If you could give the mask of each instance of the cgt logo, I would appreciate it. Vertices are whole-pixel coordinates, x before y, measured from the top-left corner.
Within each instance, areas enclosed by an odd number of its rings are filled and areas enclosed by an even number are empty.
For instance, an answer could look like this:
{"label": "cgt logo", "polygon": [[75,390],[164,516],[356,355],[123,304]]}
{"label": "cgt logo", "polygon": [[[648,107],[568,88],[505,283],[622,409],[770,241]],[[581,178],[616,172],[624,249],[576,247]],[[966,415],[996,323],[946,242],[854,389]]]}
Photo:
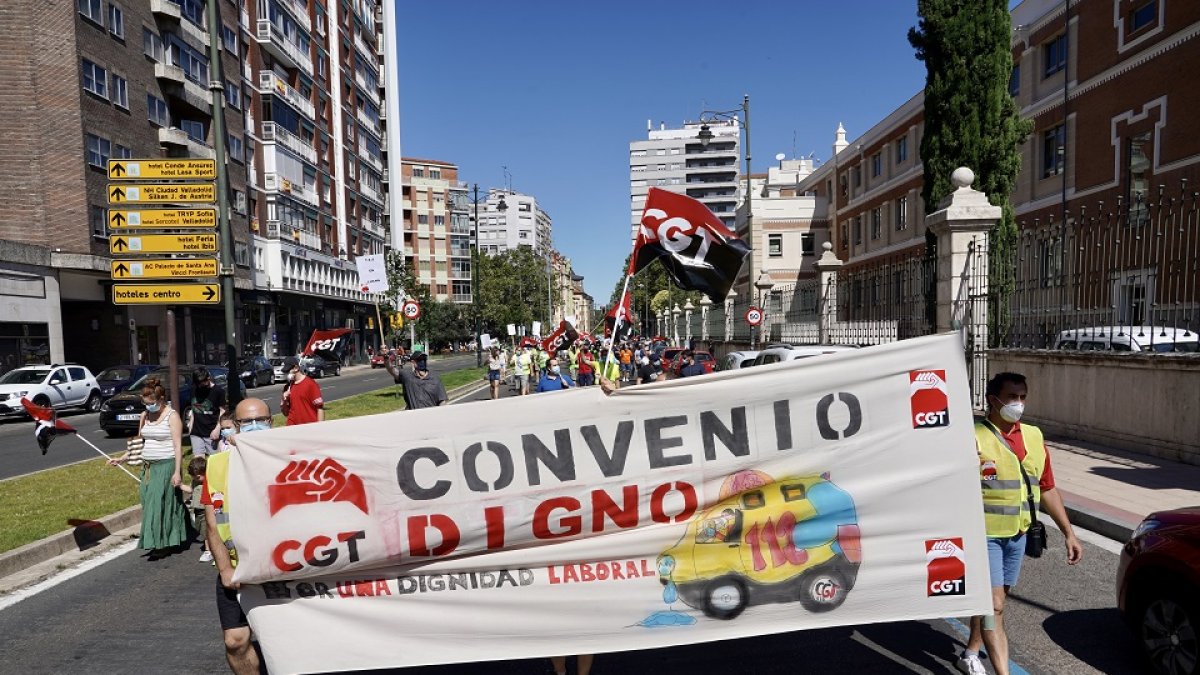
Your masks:
{"label": "cgt logo", "polygon": [[925,541],[927,568],[927,597],[965,595],[965,555],[961,538],[944,538]]}
{"label": "cgt logo", "polygon": [[272,516],[287,506],[323,502],[345,501],[355,505],[365,514],[369,513],[365,488],[361,479],[335,460],[327,458],[307,460],[293,460],[277,475],[275,484],[268,486],[269,509]]}
{"label": "cgt logo", "polygon": [[910,401],[913,429],[944,427],[950,425],[948,406],[947,384],[944,370],[924,370],[920,371],[910,371]]}

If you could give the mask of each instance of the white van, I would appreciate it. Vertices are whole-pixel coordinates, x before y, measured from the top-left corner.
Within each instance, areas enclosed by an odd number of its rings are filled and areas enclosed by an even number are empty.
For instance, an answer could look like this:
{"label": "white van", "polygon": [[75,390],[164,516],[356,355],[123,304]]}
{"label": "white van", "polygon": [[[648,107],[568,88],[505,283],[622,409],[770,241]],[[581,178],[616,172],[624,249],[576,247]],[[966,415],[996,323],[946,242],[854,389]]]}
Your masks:
{"label": "white van", "polygon": [[1095,326],[1062,331],[1058,334],[1053,348],[1057,350],[1137,352],[1152,353],[1196,353],[1200,348],[1200,341],[1196,331],[1160,326]]}
{"label": "white van", "polygon": [[744,363],[755,358],[759,352],[755,350],[740,350],[726,354],[721,363],[721,370],[736,370],[742,367]]}
{"label": "white van", "polygon": [[858,349],[858,346],[848,345],[772,345],[758,354],[755,365],[757,366],[786,361],[797,360],[832,353]]}

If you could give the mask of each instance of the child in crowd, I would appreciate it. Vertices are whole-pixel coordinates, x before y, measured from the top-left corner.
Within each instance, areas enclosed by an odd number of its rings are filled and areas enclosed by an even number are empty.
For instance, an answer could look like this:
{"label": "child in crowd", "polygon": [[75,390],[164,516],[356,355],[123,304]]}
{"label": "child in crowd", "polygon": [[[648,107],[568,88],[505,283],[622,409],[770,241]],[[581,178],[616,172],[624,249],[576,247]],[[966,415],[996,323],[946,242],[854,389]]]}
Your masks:
{"label": "child in crowd", "polygon": [[187,495],[187,504],[193,515],[195,528],[198,530],[202,548],[200,562],[209,562],[213,560],[211,552],[207,550],[206,535],[207,528],[204,512],[204,507],[200,502],[205,476],[207,462],[205,457],[192,457],[187,469],[192,479],[191,485],[180,485],[181,490]]}
{"label": "child in crowd", "polygon": [[233,420],[233,411],[228,411],[221,415],[219,419],[217,430],[218,437],[216,438],[215,451],[220,452],[226,451],[232,448],[231,438],[236,433]]}

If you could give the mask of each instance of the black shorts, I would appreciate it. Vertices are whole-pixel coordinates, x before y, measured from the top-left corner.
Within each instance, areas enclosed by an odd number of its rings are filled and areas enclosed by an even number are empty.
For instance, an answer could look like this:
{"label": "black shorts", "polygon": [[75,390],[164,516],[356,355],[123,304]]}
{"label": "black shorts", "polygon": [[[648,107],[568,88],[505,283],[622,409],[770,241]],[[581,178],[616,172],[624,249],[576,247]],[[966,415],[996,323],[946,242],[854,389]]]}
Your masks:
{"label": "black shorts", "polygon": [[249,626],[247,618],[238,601],[236,590],[229,589],[222,585],[219,573],[216,578],[216,602],[222,630],[229,630]]}

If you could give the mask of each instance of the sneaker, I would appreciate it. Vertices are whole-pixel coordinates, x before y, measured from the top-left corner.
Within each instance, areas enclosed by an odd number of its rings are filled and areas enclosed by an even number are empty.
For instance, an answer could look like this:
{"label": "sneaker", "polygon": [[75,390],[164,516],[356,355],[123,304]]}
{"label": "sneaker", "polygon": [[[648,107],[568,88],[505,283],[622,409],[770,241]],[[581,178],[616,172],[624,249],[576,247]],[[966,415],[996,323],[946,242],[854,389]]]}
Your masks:
{"label": "sneaker", "polygon": [[959,671],[968,675],[988,675],[978,654],[966,654],[965,652],[960,654],[955,665]]}
{"label": "sneaker", "polygon": [[199,559],[200,562],[213,562],[213,557],[210,551],[206,550],[202,552],[202,553]]}

